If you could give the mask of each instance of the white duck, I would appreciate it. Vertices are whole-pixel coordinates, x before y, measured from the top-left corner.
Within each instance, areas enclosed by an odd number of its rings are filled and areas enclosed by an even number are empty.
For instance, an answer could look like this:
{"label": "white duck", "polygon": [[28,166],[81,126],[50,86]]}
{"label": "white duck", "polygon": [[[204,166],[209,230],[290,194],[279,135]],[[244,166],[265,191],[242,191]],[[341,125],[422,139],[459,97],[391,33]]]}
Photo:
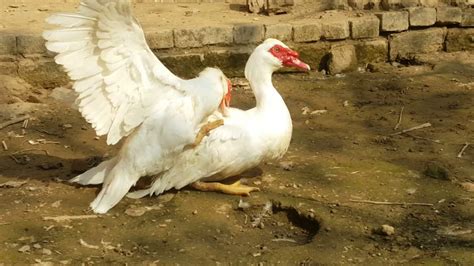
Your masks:
{"label": "white duck", "polygon": [[155,56],[146,43],[143,31],[132,15],[129,0],[108,1],[104,0],[82,0],[77,13],[54,14],[47,19],[48,23],[60,26],[61,28],[44,32],[43,36],[47,41],[46,45],[49,50],[58,53],[54,60],[59,64],[63,65],[74,83],[73,88],[77,93],[80,112],[96,131],[97,135],[107,135],[107,143],[111,145],[128,136],[117,156],[70,180],[81,184],[98,184],[103,182],[102,190],[90,205],[95,213],[104,213],[118,203],[140,177],[160,173],[171,167],[175,156],[181,152],[186,145],[193,144],[201,123],[227,101],[230,83],[219,69],[206,68],[194,79],[184,80],[171,73]]}
{"label": "white duck", "polygon": [[299,59],[298,53],[290,49],[280,41],[273,39],[268,39],[254,50],[245,66],[245,76],[249,81],[256,98],[256,107],[247,111],[231,108],[226,110],[227,115],[224,119],[224,125],[210,132],[209,137],[205,138],[201,144],[194,149],[185,151],[178,156],[172,168],[158,176],[150,188],[133,192],[127,195],[132,198],[139,198],[149,194],[159,194],[172,188],[179,189],[189,184],[198,189],[208,191],[212,190],[231,194],[246,195],[259,188],[244,186],[238,182],[231,185],[227,185],[216,182],[241,173],[265,161],[279,158],[285,154],[288,148],[292,133],[292,122],[288,108],[280,95],[272,84],[272,73],[283,66],[292,67],[310,71],[310,67]]}

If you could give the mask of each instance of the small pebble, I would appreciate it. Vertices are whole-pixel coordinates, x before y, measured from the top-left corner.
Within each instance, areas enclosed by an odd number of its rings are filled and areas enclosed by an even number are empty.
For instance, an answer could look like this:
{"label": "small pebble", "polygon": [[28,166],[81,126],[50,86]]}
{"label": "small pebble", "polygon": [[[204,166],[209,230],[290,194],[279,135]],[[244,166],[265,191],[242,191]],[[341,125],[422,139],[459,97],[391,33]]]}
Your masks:
{"label": "small pebble", "polygon": [[51,255],[52,253],[52,251],[48,249],[44,248],[43,247],[42,254],[45,255]]}
{"label": "small pebble", "polygon": [[23,253],[30,252],[31,249],[29,245],[25,245],[18,249],[19,252]]}

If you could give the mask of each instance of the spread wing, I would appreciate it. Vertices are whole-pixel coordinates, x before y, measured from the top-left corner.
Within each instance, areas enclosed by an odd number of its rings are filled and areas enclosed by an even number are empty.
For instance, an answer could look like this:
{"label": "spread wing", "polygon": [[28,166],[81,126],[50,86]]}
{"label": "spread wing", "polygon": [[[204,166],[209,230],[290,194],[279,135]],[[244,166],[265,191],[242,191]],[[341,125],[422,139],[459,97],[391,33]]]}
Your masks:
{"label": "spread wing", "polygon": [[48,50],[58,53],[54,60],[59,64],[63,65],[69,76],[74,82],[73,88],[77,92],[79,109],[84,117],[93,127],[98,135],[107,135],[107,144],[114,144],[129,134],[144,121],[155,104],[166,102],[168,97],[186,93],[180,86],[182,80],[170,72],[156,57],[147,45],[143,31],[132,15],[129,0],[82,0],[77,13],[66,13],[54,14],[47,19],[47,23],[59,26],[59,29],[45,31],[42,36],[47,40],[46,45]]}

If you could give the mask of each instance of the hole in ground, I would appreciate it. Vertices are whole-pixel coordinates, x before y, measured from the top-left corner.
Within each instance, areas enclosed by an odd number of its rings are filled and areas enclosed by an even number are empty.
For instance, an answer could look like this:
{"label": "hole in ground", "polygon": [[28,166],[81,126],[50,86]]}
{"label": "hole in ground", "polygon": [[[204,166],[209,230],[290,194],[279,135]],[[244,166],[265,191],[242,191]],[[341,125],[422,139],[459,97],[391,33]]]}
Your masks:
{"label": "hole in ground", "polygon": [[272,246],[276,247],[287,246],[304,245],[313,241],[320,228],[320,223],[311,213],[305,214],[293,206],[285,206],[278,202],[273,201],[265,204],[253,205],[242,210],[243,214],[243,223],[245,228],[253,231],[252,234],[257,234],[260,239],[264,240],[265,244],[270,247]]}

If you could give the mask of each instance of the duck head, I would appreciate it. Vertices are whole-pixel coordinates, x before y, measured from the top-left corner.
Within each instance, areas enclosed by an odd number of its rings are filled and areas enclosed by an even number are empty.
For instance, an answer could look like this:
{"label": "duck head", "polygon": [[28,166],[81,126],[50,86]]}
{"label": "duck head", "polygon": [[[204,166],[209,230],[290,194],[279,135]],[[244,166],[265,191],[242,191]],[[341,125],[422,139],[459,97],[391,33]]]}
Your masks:
{"label": "duck head", "polygon": [[269,65],[274,72],[282,67],[288,67],[295,68],[306,71],[310,71],[310,66],[299,59],[299,53],[291,49],[284,43],[276,39],[267,39],[255,49],[251,56],[255,58],[259,58],[260,63],[262,68],[265,65]]}

